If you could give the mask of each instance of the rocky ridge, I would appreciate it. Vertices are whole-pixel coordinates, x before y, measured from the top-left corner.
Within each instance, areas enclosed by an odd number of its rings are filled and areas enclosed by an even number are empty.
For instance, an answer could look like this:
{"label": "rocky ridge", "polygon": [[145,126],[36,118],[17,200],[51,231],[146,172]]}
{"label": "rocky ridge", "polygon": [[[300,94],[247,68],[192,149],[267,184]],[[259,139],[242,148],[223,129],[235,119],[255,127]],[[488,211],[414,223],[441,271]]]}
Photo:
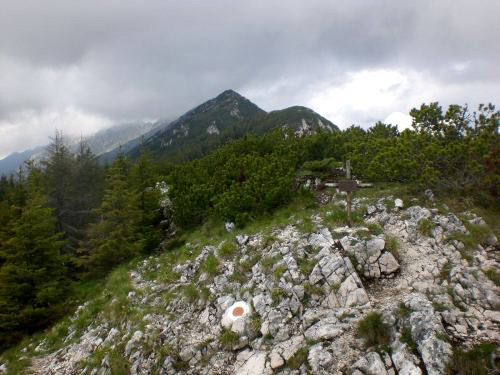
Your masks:
{"label": "rocky ridge", "polygon": [[[114,318],[100,313],[80,332],[70,324],[62,348],[48,353],[46,339],[36,347],[29,374],[80,374],[103,375],[119,373],[142,374],[232,374],[242,375],[273,374],[431,375],[444,374],[446,364],[452,356],[452,345],[470,345],[485,341],[498,343],[500,339],[500,289],[484,275],[488,269],[499,269],[498,242],[493,235],[469,257],[464,257],[464,244],[454,238],[455,234],[469,232],[463,222],[454,214],[418,206],[402,207],[402,201],[386,197],[369,206],[364,198],[355,200],[355,208],[366,204],[365,227],[347,228],[328,225],[329,211],[312,215],[313,231],[305,231],[295,217],[290,218],[290,224],[269,234],[239,235],[216,246],[185,245],[192,256],[166,271],[161,257],[149,257],[127,274],[131,285],[125,305]],[[388,330],[388,341],[386,347],[370,348],[356,335],[356,325],[373,311],[378,311]],[[246,301],[252,312],[230,324],[221,324],[224,313],[235,301]],[[91,307],[87,304],[79,308],[72,320],[76,322]],[[485,224],[480,217],[469,213],[466,220],[475,225]],[[383,228],[383,234],[368,230],[375,222]],[[431,224],[427,233],[421,234],[422,221]],[[110,305],[119,301],[110,296]],[[336,204],[346,204],[337,198]]]}

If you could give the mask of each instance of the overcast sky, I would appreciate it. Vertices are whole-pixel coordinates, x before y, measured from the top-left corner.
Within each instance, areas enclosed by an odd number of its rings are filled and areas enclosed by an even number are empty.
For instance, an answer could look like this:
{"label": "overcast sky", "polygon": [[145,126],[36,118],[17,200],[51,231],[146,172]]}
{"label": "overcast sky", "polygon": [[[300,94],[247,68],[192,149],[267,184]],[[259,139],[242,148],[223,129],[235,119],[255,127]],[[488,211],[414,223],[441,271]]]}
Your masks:
{"label": "overcast sky", "polygon": [[408,125],[407,111],[423,102],[438,101],[443,104],[492,102],[500,105],[499,0],[421,0],[417,1],[387,0],[197,0],[2,0],[0,11],[0,157],[44,143],[57,127],[67,134],[87,134],[120,122],[176,116],[228,88],[236,90],[267,111],[294,105],[309,106],[343,128],[355,124],[367,127],[379,120]]}

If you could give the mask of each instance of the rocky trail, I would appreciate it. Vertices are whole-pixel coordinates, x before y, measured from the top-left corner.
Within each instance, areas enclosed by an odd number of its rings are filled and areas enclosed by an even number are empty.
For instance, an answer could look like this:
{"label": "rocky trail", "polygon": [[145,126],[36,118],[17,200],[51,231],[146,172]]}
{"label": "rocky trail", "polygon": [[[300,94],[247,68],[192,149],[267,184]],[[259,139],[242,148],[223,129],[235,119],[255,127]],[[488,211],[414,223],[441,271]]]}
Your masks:
{"label": "rocky trail", "polygon": [[[500,288],[486,276],[490,270],[499,270],[499,247],[496,237],[491,234],[471,252],[456,236],[470,234],[464,222],[474,226],[484,226],[484,221],[474,214],[465,213],[459,218],[456,214],[418,206],[400,207],[386,204],[394,197],[385,197],[372,204],[365,199],[357,199],[354,206],[366,205],[365,226],[350,228],[328,224],[331,213],[326,211],[310,217],[315,227],[305,232],[295,218],[288,225],[267,234],[239,235],[216,246],[185,245],[193,256],[184,261],[163,257],[149,257],[128,273],[131,289],[126,295],[126,303],[111,295],[107,304],[123,307],[98,313],[80,333],[71,323],[62,347],[49,353],[43,340],[35,349],[28,374],[87,374],[92,375],[129,374],[226,374],[247,375],[274,374],[431,375],[446,374],[446,366],[453,356],[453,347],[488,342],[498,344],[500,340]],[[385,343],[371,347],[357,335],[357,325],[373,312],[379,313],[387,337]],[[91,306],[87,304],[80,307],[72,319],[76,323]],[[375,223],[383,230],[374,231]]]}

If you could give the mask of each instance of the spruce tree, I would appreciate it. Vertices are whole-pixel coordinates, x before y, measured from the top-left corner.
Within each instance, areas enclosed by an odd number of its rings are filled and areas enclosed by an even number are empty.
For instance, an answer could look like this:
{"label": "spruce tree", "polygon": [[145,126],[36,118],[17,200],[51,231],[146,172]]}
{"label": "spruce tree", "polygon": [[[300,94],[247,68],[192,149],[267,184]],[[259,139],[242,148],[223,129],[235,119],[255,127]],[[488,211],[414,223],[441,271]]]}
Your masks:
{"label": "spruce tree", "polygon": [[130,183],[136,194],[138,207],[140,213],[139,230],[144,240],[143,247],[143,252],[148,253],[156,248],[161,241],[160,230],[156,227],[159,222],[161,217],[160,206],[160,194],[158,190],[154,188],[159,178],[150,154],[148,150],[142,146],[140,157],[130,170]]}
{"label": "spruce tree", "polygon": [[64,257],[60,257],[64,243],[61,239],[62,235],[56,231],[56,224],[52,209],[48,207],[47,198],[38,192],[30,192],[25,206],[21,208],[19,217],[14,217],[8,225],[11,238],[1,243],[0,252],[3,263],[0,269],[0,347],[10,344],[20,337],[23,333],[28,333],[45,326],[61,313],[65,296],[68,288],[64,265]]}
{"label": "spruce tree", "polygon": [[78,231],[71,223],[71,217],[72,212],[71,207],[72,197],[74,197],[74,179],[75,163],[73,155],[64,143],[63,137],[61,132],[56,131],[55,136],[52,140],[52,142],[47,148],[47,158],[43,163],[45,168],[46,188],[50,205],[54,208],[54,212],[56,219],[56,229],[61,232],[64,232],[67,240],[65,248],[70,253],[74,254],[79,243],[78,236]]}
{"label": "spruce tree", "polygon": [[138,229],[141,218],[140,211],[137,207],[138,197],[129,187],[127,181],[127,174],[128,166],[122,154],[120,154],[110,168],[107,176],[102,204],[96,211],[99,218],[97,223],[90,226],[88,243],[89,251],[89,257],[88,264],[93,273],[100,274],[138,254],[142,245],[141,236]]}

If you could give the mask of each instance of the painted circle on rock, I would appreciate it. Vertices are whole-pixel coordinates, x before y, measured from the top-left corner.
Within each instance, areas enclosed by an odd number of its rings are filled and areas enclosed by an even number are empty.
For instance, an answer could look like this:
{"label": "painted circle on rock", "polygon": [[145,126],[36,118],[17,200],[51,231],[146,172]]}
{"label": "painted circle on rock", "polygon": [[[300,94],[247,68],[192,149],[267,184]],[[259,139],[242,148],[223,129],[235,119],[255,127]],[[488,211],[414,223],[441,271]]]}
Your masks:
{"label": "painted circle on rock", "polygon": [[239,307],[234,308],[232,312],[232,315],[236,317],[242,316],[244,313],[244,309],[242,307],[238,306]]}

